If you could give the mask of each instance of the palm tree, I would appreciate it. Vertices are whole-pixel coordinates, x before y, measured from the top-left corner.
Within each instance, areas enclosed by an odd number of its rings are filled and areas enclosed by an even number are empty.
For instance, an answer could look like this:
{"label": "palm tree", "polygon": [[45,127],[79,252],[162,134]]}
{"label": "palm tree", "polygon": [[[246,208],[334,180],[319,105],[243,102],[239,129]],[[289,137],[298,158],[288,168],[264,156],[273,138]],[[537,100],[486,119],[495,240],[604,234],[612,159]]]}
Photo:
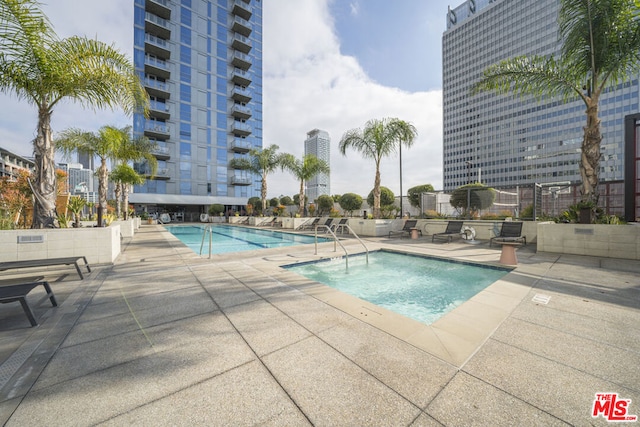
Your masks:
{"label": "palm tree", "polygon": [[51,117],[55,106],[63,99],[69,99],[85,106],[99,108],[120,106],[127,113],[148,110],[149,100],[130,60],[116,49],[99,41],[81,37],[72,37],[59,40],[37,0],[0,0],[0,92],[12,93],[36,107],[38,112],[36,136],[33,141],[35,161],[34,182],[32,186],[35,198],[32,228],[50,227],[54,225],[56,192],[55,167],[55,144],[52,139]]}
{"label": "palm tree", "polygon": [[300,181],[299,198],[299,205],[298,212],[301,216],[304,212],[305,188],[304,186],[306,182],[322,172],[328,174],[330,171],[330,167],[325,161],[318,158],[314,155],[306,155],[301,159],[296,159],[292,154],[285,154],[282,161],[282,168],[290,172]]}
{"label": "palm tree", "polygon": [[380,188],[381,184],[380,175],[380,163],[382,158],[392,154],[403,145],[407,147],[411,147],[417,135],[417,130],[412,124],[401,120],[397,118],[385,118],[380,120],[376,119],[369,120],[365,125],[363,129],[353,129],[346,132],[343,136],[339,144],[339,149],[342,154],[346,156],[346,150],[350,147],[361,153],[364,158],[374,159],[376,168],[373,192],[374,198],[373,214],[374,218],[380,218]]}
{"label": "palm tree", "polygon": [[[124,206],[124,218],[126,221],[128,214],[128,197],[130,185],[139,185],[144,183],[145,178],[137,173],[133,168],[126,168],[122,167],[121,173],[117,173],[113,177],[113,172],[130,161],[137,162],[143,162],[148,165],[151,177],[156,173],[158,163],[156,157],[152,154],[157,148],[157,144],[144,136],[133,138],[131,132],[133,127],[127,126],[120,129],[122,135],[122,139],[120,143],[116,148],[113,154],[114,159],[119,162],[113,169],[111,179],[115,184],[117,215],[120,218],[120,213],[121,199]],[[131,175],[132,170],[136,176]],[[117,178],[124,177],[122,181]]]}
{"label": "palm tree", "polygon": [[[126,163],[121,163],[114,167],[109,176],[112,181],[116,183],[116,189],[118,189],[116,193],[116,215],[120,217],[121,207],[124,214],[123,216],[126,221],[128,215],[128,198],[130,186],[135,185],[140,185],[145,182],[145,178],[134,170],[135,169]],[[123,196],[121,198],[119,193]]]}
{"label": "palm tree", "polygon": [[66,129],[60,133],[55,141],[58,150],[68,156],[75,151],[92,156],[97,156],[100,160],[101,164],[97,171],[98,179],[98,227],[102,226],[103,215],[107,208],[108,171],[107,160],[114,159],[127,138],[127,136],[122,130],[112,126],[102,126],[97,133],[89,132],[74,128]]}
{"label": "palm tree", "polygon": [[261,149],[252,149],[249,153],[249,158],[234,158],[229,163],[230,167],[241,170],[247,170],[253,173],[261,175],[261,192],[262,212],[266,212],[267,198],[267,175],[273,172],[282,166],[283,154],[277,153],[279,146],[273,144],[268,147]]}
{"label": "palm tree", "polygon": [[500,94],[513,93],[519,96],[532,95],[537,98],[545,96],[558,96],[566,100],[581,99],[587,110],[579,165],[582,181],[581,193],[582,201],[596,206],[598,199],[598,177],[602,135],[598,113],[600,96],[607,87],[614,86],[640,70],[640,28],[633,9],[634,0],[562,0],[558,20],[560,37],[563,43],[560,58],[533,56],[508,59],[485,69],[482,79],[473,86],[473,93],[490,90]]}

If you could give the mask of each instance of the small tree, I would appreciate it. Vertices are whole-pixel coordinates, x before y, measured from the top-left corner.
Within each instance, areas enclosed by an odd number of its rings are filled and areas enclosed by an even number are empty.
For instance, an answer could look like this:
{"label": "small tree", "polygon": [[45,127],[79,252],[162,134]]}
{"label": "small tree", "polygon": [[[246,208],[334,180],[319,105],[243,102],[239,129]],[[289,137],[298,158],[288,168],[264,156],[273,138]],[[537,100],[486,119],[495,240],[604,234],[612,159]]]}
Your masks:
{"label": "small tree", "polygon": [[328,195],[320,195],[317,199],[316,201],[318,210],[318,215],[321,216],[325,214],[329,214],[331,210],[333,207],[334,202],[332,197]]}
{"label": "small tree", "polygon": [[275,197],[269,200],[269,206],[273,208],[279,206],[280,204],[279,198]]}
{"label": "small tree", "polygon": [[363,203],[362,197],[354,193],[344,193],[340,198],[339,204],[344,211],[350,216],[353,216],[353,211],[360,209]]}
{"label": "small tree", "polygon": [[[389,188],[380,186],[380,207],[393,205],[395,201],[395,197],[393,192]],[[374,190],[372,190],[367,197],[367,202],[369,206],[373,206],[374,198]]]}
{"label": "small tree", "polygon": [[411,206],[416,207],[420,207],[420,198],[422,193],[429,192],[434,192],[434,187],[430,184],[424,184],[422,185],[416,186],[409,189],[407,193],[409,202],[410,202]]}
{"label": "small tree", "polygon": [[209,208],[207,213],[211,216],[220,216],[224,211],[224,205],[220,204],[212,204]]}
{"label": "small tree", "polygon": [[294,205],[294,202],[291,197],[287,196],[281,196],[280,199],[280,203],[285,206],[290,206]]}
{"label": "small tree", "polygon": [[80,228],[80,219],[81,213],[86,203],[84,199],[79,196],[74,196],[70,198],[68,204],[68,208],[73,215],[74,222],[73,225],[74,228]]}
{"label": "small tree", "polygon": [[248,199],[248,204],[252,205],[253,207],[253,213],[258,215],[262,214],[262,205],[261,198],[256,196],[255,196]]}
{"label": "small tree", "polygon": [[495,190],[482,184],[476,183],[474,184],[468,184],[457,188],[451,195],[450,202],[453,207],[459,210],[462,209],[463,215],[476,216],[479,211],[490,207],[493,205],[495,198]]}

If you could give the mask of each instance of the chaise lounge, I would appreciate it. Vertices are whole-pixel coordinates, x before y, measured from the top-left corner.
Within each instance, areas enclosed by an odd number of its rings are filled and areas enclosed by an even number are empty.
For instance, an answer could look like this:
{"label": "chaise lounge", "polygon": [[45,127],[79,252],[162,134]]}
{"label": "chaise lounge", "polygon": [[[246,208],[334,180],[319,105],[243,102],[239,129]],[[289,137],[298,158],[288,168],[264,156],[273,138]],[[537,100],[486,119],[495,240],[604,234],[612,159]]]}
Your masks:
{"label": "chaise lounge", "polygon": [[434,233],[432,236],[432,243],[435,239],[446,240],[449,244],[454,237],[461,238],[460,234],[463,226],[463,221],[449,221],[445,231],[441,233]]}
{"label": "chaise lounge", "polygon": [[521,242],[526,246],[526,236],[522,236],[522,232],[523,222],[516,222],[506,221],[502,223],[501,229],[497,236],[490,238],[490,248],[494,242],[499,243],[509,242],[514,243]]}
{"label": "chaise lounge", "polygon": [[49,299],[54,307],[58,305],[54,295],[47,281],[45,281],[43,276],[36,277],[0,280],[0,303],[20,302],[25,313],[33,327],[38,325],[36,318],[27,301],[26,297],[36,286],[43,285]]}
{"label": "chaise lounge", "polygon": [[[406,220],[402,229],[401,230],[391,231],[389,232],[388,237],[391,238],[393,234],[400,234],[401,239],[405,234],[411,234],[412,229],[416,229],[417,221],[418,220]],[[421,236],[422,234],[421,230],[417,229],[418,232]]]}

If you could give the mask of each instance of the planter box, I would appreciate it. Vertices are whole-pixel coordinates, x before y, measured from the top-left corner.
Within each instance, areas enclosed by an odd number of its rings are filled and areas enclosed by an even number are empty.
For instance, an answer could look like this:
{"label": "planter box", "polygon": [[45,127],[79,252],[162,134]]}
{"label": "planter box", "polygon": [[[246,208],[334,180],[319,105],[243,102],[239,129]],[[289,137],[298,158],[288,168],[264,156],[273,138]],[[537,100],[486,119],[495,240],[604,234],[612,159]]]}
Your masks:
{"label": "planter box", "polygon": [[0,253],[0,262],[74,256],[85,256],[90,264],[112,264],[120,253],[120,225],[113,226],[102,228],[91,227],[83,228],[50,229],[8,230],[0,231],[0,245],[3,249]]}
{"label": "planter box", "polygon": [[133,220],[121,220],[117,221],[113,221],[108,227],[112,227],[116,225],[120,225],[121,233],[122,237],[128,237],[126,238],[133,237],[136,230],[136,222]]}
{"label": "planter box", "polygon": [[548,252],[625,259],[631,259],[640,260],[640,225],[572,224],[538,223],[537,251],[542,252]]}

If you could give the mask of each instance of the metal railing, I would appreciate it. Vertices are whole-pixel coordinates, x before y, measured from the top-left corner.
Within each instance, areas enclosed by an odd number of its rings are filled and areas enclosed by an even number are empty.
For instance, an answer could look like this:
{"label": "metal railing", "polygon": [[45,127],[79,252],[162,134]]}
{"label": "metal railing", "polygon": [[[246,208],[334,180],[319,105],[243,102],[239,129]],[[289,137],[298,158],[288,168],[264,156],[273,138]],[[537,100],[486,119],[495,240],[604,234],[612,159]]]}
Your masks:
{"label": "metal railing", "polygon": [[[315,255],[319,254],[318,253],[318,229],[326,229],[329,234],[333,237],[334,243],[334,252],[336,252],[337,248],[336,244],[340,245],[343,250],[345,254],[345,266],[348,271],[348,252],[344,246],[339,240],[333,231],[332,231],[330,226],[324,225],[317,225],[314,232],[315,248]],[[364,247],[366,256],[366,262],[368,265],[368,250],[366,246],[362,241],[348,225],[342,224],[346,226],[350,231]]]}
{"label": "metal railing", "polygon": [[202,255],[202,251],[204,244],[205,238],[208,233],[209,237],[209,254],[208,258],[210,259],[212,254],[212,238],[213,230],[211,225],[208,225],[204,227],[203,233],[202,240],[200,248],[200,254],[199,252],[200,257]]}

